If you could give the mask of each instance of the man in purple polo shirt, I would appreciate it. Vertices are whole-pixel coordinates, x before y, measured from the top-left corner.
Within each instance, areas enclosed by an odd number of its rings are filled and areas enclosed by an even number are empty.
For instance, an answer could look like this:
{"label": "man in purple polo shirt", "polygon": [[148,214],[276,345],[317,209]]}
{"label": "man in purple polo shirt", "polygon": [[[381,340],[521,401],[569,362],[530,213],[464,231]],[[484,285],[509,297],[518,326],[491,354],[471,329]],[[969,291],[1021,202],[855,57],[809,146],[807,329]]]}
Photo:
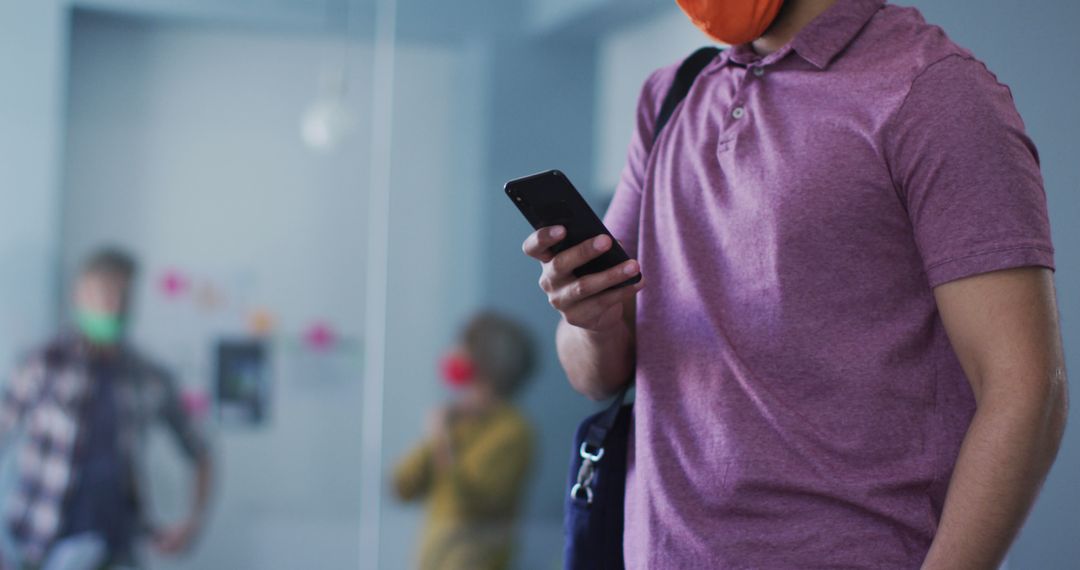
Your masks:
{"label": "man in purple polo shirt", "polygon": [[[655,71],[643,87],[629,159],[605,222],[634,259],[606,272],[576,279],[570,271],[612,246],[604,236],[552,256],[548,249],[565,235],[561,227],[544,228],[526,239],[524,251],[542,262],[541,287],[564,317],[557,332],[558,353],[574,388],[594,398],[607,397],[636,375],[635,422],[629,463],[624,551],[631,569],[993,568],[1004,558],[1056,454],[1065,419],[1066,385],[1052,276],[1053,253],[1038,158],[1008,91],[984,65],[911,10],[875,0],[798,0],[749,2],[681,2],[696,23],[716,38],[728,27],[749,36],[707,65],[654,144],[654,122],[676,66]],[[645,279],[634,287],[606,290],[640,270]],[[730,21],[742,12],[759,20]]]}

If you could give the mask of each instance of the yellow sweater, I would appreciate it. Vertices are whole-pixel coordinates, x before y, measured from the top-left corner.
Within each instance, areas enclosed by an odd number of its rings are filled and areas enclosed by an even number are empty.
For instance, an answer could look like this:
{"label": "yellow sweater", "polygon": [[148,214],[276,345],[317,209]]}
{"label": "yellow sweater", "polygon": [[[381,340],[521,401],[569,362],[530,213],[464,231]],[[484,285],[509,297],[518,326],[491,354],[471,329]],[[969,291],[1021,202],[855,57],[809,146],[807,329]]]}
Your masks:
{"label": "yellow sweater", "polygon": [[419,555],[419,570],[502,570],[508,568],[513,552],[514,524],[522,497],[533,449],[531,431],[524,417],[510,405],[502,405],[481,416],[457,418],[449,428],[454,462],[441,468],[436,465],[431,442],[421,444],[398,463],[394,478],[395,491],[404,500],[427,499],[427,519],[421,541]]}

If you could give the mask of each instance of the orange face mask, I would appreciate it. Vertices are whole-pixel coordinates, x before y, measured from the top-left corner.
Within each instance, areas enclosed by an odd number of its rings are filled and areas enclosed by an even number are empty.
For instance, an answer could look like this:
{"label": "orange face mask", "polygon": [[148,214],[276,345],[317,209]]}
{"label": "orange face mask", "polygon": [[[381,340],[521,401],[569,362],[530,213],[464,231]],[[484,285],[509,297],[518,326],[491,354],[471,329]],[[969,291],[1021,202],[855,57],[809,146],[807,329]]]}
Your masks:
{"label": "orange face mask", "polygon": [[697,27],[719,42],[730,45],[736,45],[754,41],[762,36],[775,19],[784,0],[675,0]]}

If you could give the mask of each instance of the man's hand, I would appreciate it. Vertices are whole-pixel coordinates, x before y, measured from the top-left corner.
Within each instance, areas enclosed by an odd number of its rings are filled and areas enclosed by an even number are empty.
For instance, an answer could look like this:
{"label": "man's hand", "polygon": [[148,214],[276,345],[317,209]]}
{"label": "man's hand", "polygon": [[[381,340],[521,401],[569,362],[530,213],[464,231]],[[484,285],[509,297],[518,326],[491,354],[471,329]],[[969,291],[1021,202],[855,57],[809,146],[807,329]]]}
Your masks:
{"label": "man's hand", "polygon": [[197,457],[195,473],[195,490],[190,515],[177,524],[154,529],[151,538],[152,545],[160,552],[167,555],[177,555],[187,552],[194,544],[202,528],[212,486],[213,472],[213,466],[210,452],[205,451]]}
{"label": "man's hand", "polygon": [[434,408],[429,412],[427,420],[426,429],[429,438],[433,441],[446,437],[449,429],[451,410],[450,406],[446,405],[442,405]]}
{"label": "man's hand", "polygon": [[600,256],[612,247],[612,239],[605,235],[597,236],[555,255],[549,249],[566,237],[566,231],[561,225],[539,229],[529,236],[521,246],[525,253],[541,262],[542,270],[539,284],[553,307],[560,312],[567,323],[594,332],[604,331],[622,323],[624,303],[632,298],[643,287],[643,281],[618,289],[608,290],[640,272],[636,260],[629,260],[607,270],[579,278],[573,274],[573,270]]}
{"label": "man's hand", "polygon": [[636,260],[629,260],[607,270],[579,278],[572,271],[608,251],[613,244],[609,235],[598,236],[569,248],[556,255],[549,249],[566,237],[566,230],[561,225],[539,229],[527,238],[522,246],[523,252],[541,262],[542,272],[539,284],[551,304],[563,317],[556,335],[558,353],[571,385],[578,391],[594,399],[604,399],[625,385],[634,370],[635,318],[635,296],[643,287],[645,281],[615,289],[610,289],[640,272]]}
{"label": "man's hand", "polygon": [[152,539],[154,547],[161,553],[169,555],[179,555],[189,550],[199,533],[199,523],[192,518],[175,525],[156,530],[153,535]]}

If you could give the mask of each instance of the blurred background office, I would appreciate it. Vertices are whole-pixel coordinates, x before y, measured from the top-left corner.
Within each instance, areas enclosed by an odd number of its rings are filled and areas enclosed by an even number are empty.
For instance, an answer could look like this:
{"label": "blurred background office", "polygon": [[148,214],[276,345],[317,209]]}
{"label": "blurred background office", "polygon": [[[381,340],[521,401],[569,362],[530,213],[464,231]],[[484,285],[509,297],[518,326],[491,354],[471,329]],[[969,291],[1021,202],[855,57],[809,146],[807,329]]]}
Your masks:
{"label": "blurred background office", "polygon": [[[534,428],[533,460],[515,568],[550,569],[560,566],[562,497],[571,430],[595,406],[570,390],[558,368],[552,338],[556,315],[536,288],[537,268],[519,253],[528,228],[500,190],[506,179],[550,168],[563,169],[598,210],[606,205],[622,166],[640,84],[652,69],[678,60],[706,41],[668,0],[0,0],[0,368],[11,370],[20,355],[70,319],[67,289],[84,255],[108,243],[136,254],[142,267],[130,337],[174,372],[188,412],[210,438],[219,480],[203,537],[188,557],[176,559],[147,555],[150,568],[186,569],[407,568],[414,563],[423,511],[391,499],[389,475],[395,461],[422,436],[425,414],[448,396],[438,379],[438,358],[470,314],[491,307],[528,325],[538,342],[536,375],[517,401]],[[1079,5],[1065,0],[1025,3],[1002,0],[907,0],[981,58],[1009,85],[1040,153],[1057,251],[1057,279],[1068,360],[1080,359],[1080,162],[1074,157],[1080,125]],[[1080,448],[1074,417],[1055,469],[1008,562],[1011,568],[1071,568],[1079,558]],[[184,511],[189,492],[188,473],[162,434],[149,447],[153,508],[164,521]],[[12,454],[4,454],[4,488],[10,487]]]}

